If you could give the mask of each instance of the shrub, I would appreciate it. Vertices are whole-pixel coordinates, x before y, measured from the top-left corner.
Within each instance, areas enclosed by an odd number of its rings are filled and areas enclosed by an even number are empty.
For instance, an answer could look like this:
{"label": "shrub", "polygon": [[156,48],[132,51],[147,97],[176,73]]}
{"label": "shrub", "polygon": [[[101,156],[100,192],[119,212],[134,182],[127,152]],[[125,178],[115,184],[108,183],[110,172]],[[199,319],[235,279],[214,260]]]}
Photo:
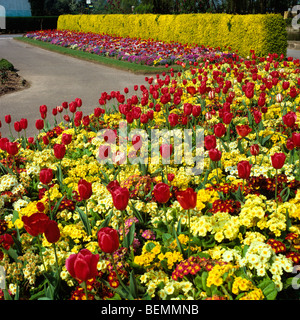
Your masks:
{"label": "shrub", "polygon": [[14,68],[13,64],[8,61],[5,59],[1,59],[0,62],[0,70],[3,71],[9,70],[13,71],[14,69]]}
{"label": "shrub", "polygon": [[148,38],[170,42],[175,41],[183,43],[203,45],[217,48],[218,47],[223,50],[230,47],[234,50],[238,50],[239,54],[244,57],[248,56],[251,49],[255,51],[257,55],[262,56],[266,55],[270,53],[286,54],[287,42],[286,27],[285,22],[282,16],[275,14],[241,15],[219,14],[207,14],[158,15],[150,14],[123,15],[119,14],[105,15],[63,15],[59,17],[57,28],[77,31],[103,33],[125,37],[127,36],[147,39]]}

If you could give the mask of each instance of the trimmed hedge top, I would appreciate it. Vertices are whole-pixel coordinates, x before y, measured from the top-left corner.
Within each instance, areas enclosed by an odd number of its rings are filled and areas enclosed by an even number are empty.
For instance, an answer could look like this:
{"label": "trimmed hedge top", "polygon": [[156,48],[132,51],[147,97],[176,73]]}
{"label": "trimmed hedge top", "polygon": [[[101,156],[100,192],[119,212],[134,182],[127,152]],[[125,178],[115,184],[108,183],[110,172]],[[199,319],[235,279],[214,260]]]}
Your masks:
{"label": "trimmed hedge top", "polygon": [[152,39],[170,42],[174,41],[182,43],[203,45],[216,48],[220,47],[221,51],[231,46],[232,50],[237,50],[240,55],[245,57],[249,55],[250,50],[255,50],[256,55],[260,56],[264,56],[270,53],[286,54],[287,44],[286,24],[282,16],[278,14],[239,15],[221,14],[207,14],[160,15],[148,14],[126,15],[115,14],[107,15],[63,15],[58,18],[57,28],[61,30],[68,30],[86,32],[102,33],[127,37],[133,37],[147,39]]}

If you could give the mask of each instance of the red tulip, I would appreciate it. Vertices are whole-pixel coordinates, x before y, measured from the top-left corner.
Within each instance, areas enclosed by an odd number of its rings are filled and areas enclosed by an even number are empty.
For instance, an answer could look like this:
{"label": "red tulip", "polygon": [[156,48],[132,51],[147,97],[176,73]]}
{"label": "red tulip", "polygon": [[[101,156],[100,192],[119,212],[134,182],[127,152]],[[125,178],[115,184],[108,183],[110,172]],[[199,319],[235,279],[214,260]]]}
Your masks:
{"label": "red tulip", "polygon": [[22,216],[22,222],[23,220],[25,230],[31,235],[35,237],[36,236],[45,232],[47,223],[49,222],[49,219],[47,215],[43,213],[39,212],[33,214],[28,217],[29,216]]}
{"label": "red tulip", "polygon": [[192,114],[194,117],[198,117],[201,113],[201,106],[197,105],[194,105],[192,110]]}
{"label": "red tulip", "polygon": [[251,128],[247,125],[237,125],[236,128],[236,130],[239,136],[240,135],[242,137],[244,137],[248,135],[252,130],[252,128]]}
{"label": "red tulip", "polygon": [[214,134],[218,137],[220,138],[221,137],[226,133],[226,128],[223,123],[217,123],[219,124],[215,124],[214,127]]}
{"label": "red tulip", "polygon": [[56,158],[61,160],[65,155],[66,151],[66,148],[64,144],[55,144],[53,148],[54,152],[54,154]]}
{"label": "red tulip", "polygon": [[99,254],[93,254],[87,249],[82,249],[76,254],[72,254],[67,258],[65,266],[68,271],[72,277],[78,280],[87,282],[87,280],[95,278],[98,274],[97,266],[99,259]]}
{"label": "red tulip", "polygon": [[192,114],[193,106],[193,105],[189,103],[185,103],[184,106],[184,114],[187,115],[187,116]]}
{"label": "red tulip", "polygon": [[226,124],[230,124],[231,121],[233,117],[233,113],[227,112],[226,111],[223,115],[223,119],[222,117],[224,123]]}
{"label": "red tulip", "polygon": [[38,130],[42,130],[44,127],[44,120],[42,119],[37,119],[35,125],[37,129]]}
{"label": "red tulip", "polygon": [[289,112],[282,117],[283,121],[284,124],[288,127],[293,127],[297,119],[297,116],[295,112],[289,111],[291,112]]}
{"label": "red tulip", "polygon": [[289,88],[290,84],[288,81],[283,81],[282,86],[283,90],[287,90]]}
{"label": "red tulip", "polygon": [[91,197],[92,193],[92,184],[83,179],[80,179],[78,183],[78,191],[80,196],[83,200],[87,200]]}
{"label": "red tulip", "polygon": [[287,156],[283,153],[275,153],[275,154],[271,156],[271,160],[272,166],[276,169],[281,169],[283,167],[286,157]]}
{"label": "red tulip", "polygon": [[289,150],[293,150],[295,146],[292,138],[293,137],[289,138],[288,137],[286,144],[286,148]]}
{"label": "red tulip", "polygon": [[11,122],[11,115],[5,115],[5,122],[8,124],[12,123]]}
{"label": "red tulip", "polygon": [[205,136],[204,141],[205,148],[208,150],[216,148],[216,137],[213,135],[207,135],[209,136]]}
{"label": "red tulip", "polygon": [[169,201],[171,195],[170,193],[170,189],[168,185],[162,182],[157,184],[156,184],[153,190],[153,193],[155,198],[157,202],[161,203],[165,203]]}
{"label": "red tulip", "polygon": [[69,104],[69,109],[71,113],[75,113],[77,108],[77,103],[74,101]]}
{"label": "red tulip", "polygon": [[72,139],[72,135],[70,134],[63,133],[62,136],[62,144],[67,145],[69,145],[71,143]]}
{"label": "red tulip", "polygon": [[17,121],[15,122],[14,123],[14,128],[16,132],[20,132],[22,129],[20,124],[21,123]]}
{"label": "red tulip", "polygon": [[118,181],[116,180],[110,182],[108,182],[110,183],[106,186],[107,190],[111,193],[116,189],[120,187],[120,185]]}
{"label": "red tulip", "polygon": [[28,122],[27,119],[23,118],[20,120],[20,123],[21,129],[26,130],[28,126]]}
{"label": "red tulip", "polygon": [[79,106],[79,109],[82,105],[82,100],[79,98],[75,98],[75,102],[76,102],[78,108]]}
{"label": "red tulip", "polygon": [[142,139],[140,135],[134,135],[132,139],[132,144],[135,150],[139,150],[142,146]]}
{"label": "red tulip", "polygon": [[84,126],[88,126],[90,123],[90,118],[87,114],[87,116],[84,116],[82,120],[82,122]]}
{"label": "red tulip", "polygon": [[300,147],[300,133],[293,132],[292,137],[292,141],[295,147]]}
{"label": "red tulip", "polygon": [[160,146],[160,153],[162,157],[162,158],[166,159],[170,157],[172,153],[173,149],[173,146],[170,144],[164,144]]}
{"label": "red tulip", "polygon": [[9,249],[14,243],[13,237],[10,234],[6,233],[2,235],[0,235],[0,246],[2,246],[5,250],[9,250]]}
{"label": "red tulip", "polygon": [[102,251],[106,253],[112,253],[116,251],[119,247],[119,238],[118,234],[116,230],[109,227],[104,227],[99,230],[97,235],[98,241],[99,246],[101,250]]}
{"label": "red tulip", "polygon": [[250,177],[251,167],[250,163],[247,161],[240,161],[237,166],[238,172],[238,174],[239,178],[244,179],[248,179]]}
{"label": "red tulip", "polygon": [[170,114],[168,117],[169,122],[172,127],[176,126],[178,124],[179,118],[178,114]]}
{"label": "red tulip", "polygon": [[144,124],[146,124],[148,122],[148,118],[147,114],[142,114],[140,118],[140,122]]}
{"label": "red tulip", "polygon": [[191,188],[187,188],[186,190],[182,191],[177,191],[175,194],[177,200],[180,204],[183,209],[187,210],[192,209],[196,207],[197,199],[197,193]]}
{"label": "red tulip", "polygon": [[53,220],[49,220],[47,224],[46,225],[44,233],[46,238],[49,243],[55,243],[59,240],[60,236],[60,231],[58,227],[57,222]]}
{"label": "red tulip", "polygon": [[215,148],[211,149],[209,151],[209,156],[211,160],[217,162],[218,160],[219,162],[222,156],[222,152],[219,150]]}
{"label": "red tulip", "polygon": [[250,151],[251,155],[256,156],[259,154],[259,146],[258,144],[254,144],[250,146]]}
{"label": "red tulip", "polygon": [[7,138],[0,138],[0,149],[4,151],[7,151],[7,144],[9,141],[9,139]]}
{"label": "red tulip", "polygon": [[47,112],[47,106],[45,105],[41,105],[40,108],[40,113],[42,114],[46,114]]}
{"label": "red tulip", "polygon": [[41,170],[40,173],[39,178],[40,176],[40,182],[45,185],[47,185],[52,181],[53,177],[53,173],[52,169],[48,168],[45,168]]}
{"label": "red tulip", "polygon": [[101,116],[102,112],[101,113],[101,108],[98,107],[94,109],[94,115],[97,119],[98,118]]}
{"label": "red tulip", "polygon": [[128,190],[129,189],[120,187],[115,189],[114,189],[112,193],[113,203],[116,209],[121,211],[125,210],[128,204],[129,199],[130,195]]}
{"label": "red tulip", "polygon": [[49,140],[47,136],[43,136],[42,139],[43,139],[43,143],[46,145],[50,144],[49,143]]}
{"label": "red tulip", "polygon": [[17,142],[8,142],[6,145],[6,150],[10,155],[15,156],[18,152],[19,150]]}

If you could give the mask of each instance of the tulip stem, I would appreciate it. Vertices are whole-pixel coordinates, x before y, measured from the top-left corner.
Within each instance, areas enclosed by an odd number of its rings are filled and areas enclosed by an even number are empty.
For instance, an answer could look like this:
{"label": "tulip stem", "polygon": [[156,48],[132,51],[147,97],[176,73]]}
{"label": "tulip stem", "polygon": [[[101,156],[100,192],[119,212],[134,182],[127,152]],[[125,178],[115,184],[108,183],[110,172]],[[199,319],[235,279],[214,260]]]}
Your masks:
{"label": "tulip stem", "polygon": [[125,229],[124,216],[124,212],[125,211],[121,210],[121,220],[122,226],[123,240],[123,246],[125,246],[125,235],[126,237],[125,233]]}
{"label": "tulip stem", "polygon": [[88,296],[87,287],[87,282],[85,281],[83,282],[84,286],[84,290],[86,298],[86,300],[88,300]]}
{"label": "tulip stem", "polygon": [[277,212],[278,204],[277,192],[278,184],[278,169],[276,169],[276,177],[275,190],[275,194],[276,206],[276,210]]}
{"label": "tulip stem", "polygon": [[44,272],[46,272],[46,268],[43,256],[41,246],[40,237],[38,234],[37,239],[37,241],[39,249],[39,253],[42,260],[43,266],[44,268]]}
{"label": "tulip stem", "polygon": [[85,211],[86,217],[87,231],[89,236],[93,235],[92,234],[90,222],[88,216],[87,200],[85,200]]}
{"label": "tulip stem", "polygon": [[299,164],[298,162],[299,168],[298,166],[299,172],[298,170],[298,175],[300,178],[300,148],[298,148],[298,158]]}
{"label": "tulip stem", "polygon": [[54,251],[55,259],[56,264],[57,272],[59,271],[58,259],[57,254],[56,247],[55,243],[53,243],[53,247]]}
{"label": "tulip stem", "polygon": [[190,209],[188,209],[188,259],[190,256],[190,216],[191,212],[190,214]]}
{"label": "tulip stem", "polygon": [[50,191],[50,189],[48,185],[47,186],[47,191],[48,199],[49,207],[49,211],[50,219],[53,220],[52,212],[51,207]]}

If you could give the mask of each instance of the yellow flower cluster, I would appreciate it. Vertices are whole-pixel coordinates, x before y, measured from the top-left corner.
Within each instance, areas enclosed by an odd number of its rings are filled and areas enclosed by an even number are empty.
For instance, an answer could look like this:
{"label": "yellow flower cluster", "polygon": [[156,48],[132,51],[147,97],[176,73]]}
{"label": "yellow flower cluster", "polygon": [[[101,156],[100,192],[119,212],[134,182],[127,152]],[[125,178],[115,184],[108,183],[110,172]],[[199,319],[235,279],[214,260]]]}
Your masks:
{"label": "yellow flower cluster", "polygon": [[[235,268],[237,268],[235,266],[231,264],[226,264],[222,265],[216,264],[209,273],[208,276],[206,285],[208,286],[206,287],[211,287],[212,285],[219,286],[220,286],[226,281],[233,276]],[[223,277],[225,274],[225,278]]]}
{"label": "yellow flower cluster", "polygon": [[212,203],[216,200],[219,199],[219,196],[216,190],[206,189],[200,189],[197,193],[197,202],[196,206],[199,211],[200,211],[205,207],[207,203]]}
{"label": "yellow flower cluster", "polygon": [[161,261],[166,259],[167,263],[168,269],[172,269],[175,263],[178,263],[184,259],[181,253],[175,251],[173,252],[167,252],[164,254],[162,253],[158,255],[158,259]]}
{"label": "yellow flower cluster", "polygon": [[159,298],[163,300],[172,298],[173,299],[178,299],[179,294],[181,294],[181,299],[193,299],[193,284],[188,281],[180,281],[180,282],[172,280],[165,272],[161,270],[157,271],[151,270],[142,275],[140,278],[141,283],[145,285],[147,289],[147,293],[148,293],[150,297],[154,298],[157,293]]}
{"label": "yellow flower cluster", "polygon": [[236,277],[232,285],[232,294],[233,292],[236,296],[237,295],[242,291],[248,291],[254,289],[255,287],[251,281],[247,279],[240,277]]}
{"label": "yellow flower cluster", "polygon": [[137,256],[136,255],[133,262],[141,266],[147,267],[151,266],[156,258],[161,252],[161,246],[159,242],[155,241],[147,241],[143,246],[141,255]]}
{"label": "yellow flower cluster", "polygon": [[253,195],[249,194],[251,195],[246,196],[246,201],[242,206],[241,211],[239,215],[240,223],[245,226],[249,228],[254,226],[257,224],[258,227],[263,228],[263,226],[261,226],[260,222],[264,217],[265,215],[266,205],[264,202],[266,199],[266,197],[262,195],[256,196],[258,195]]}

